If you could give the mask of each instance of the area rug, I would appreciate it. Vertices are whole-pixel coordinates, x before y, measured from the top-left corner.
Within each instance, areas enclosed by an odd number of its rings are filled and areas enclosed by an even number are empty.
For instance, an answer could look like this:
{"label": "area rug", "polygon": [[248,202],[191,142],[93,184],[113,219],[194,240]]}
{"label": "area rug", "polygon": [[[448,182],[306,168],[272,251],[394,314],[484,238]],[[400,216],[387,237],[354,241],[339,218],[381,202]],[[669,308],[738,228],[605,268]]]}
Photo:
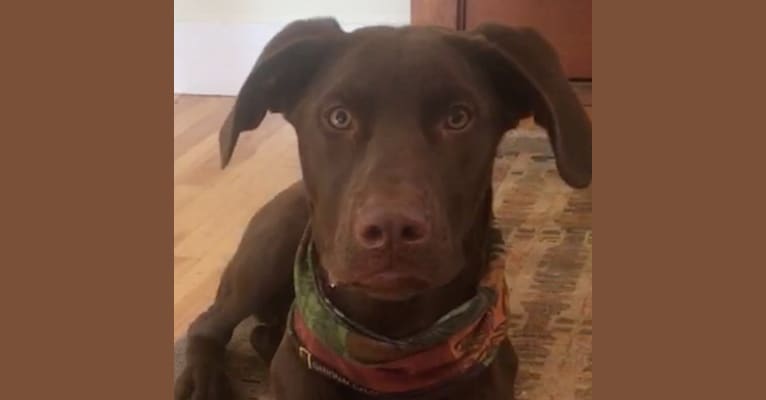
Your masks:
{"label": "area rug", "polygon": [[[516,386],[516,399],[521,400],[592,400],[592,232],[591,225],[592,205],[590,189],[576,191],[567,187],[558,176],[548,140],[542,131],[533,127],[515,130],[505,137],[499,148],[493,180],[495,191],[495,212],[507,244],[506,274],[510,288],[511,323],[509,336],[520,358],[520,368]],[[237,328],[229,348],[228,371],[240,399],[265,399],[267,369],[251,349],[248,338],[253,321],[247,320]],[[183,354],[185,338],[175,343],[175,374],[181,373],[185,362]]]}

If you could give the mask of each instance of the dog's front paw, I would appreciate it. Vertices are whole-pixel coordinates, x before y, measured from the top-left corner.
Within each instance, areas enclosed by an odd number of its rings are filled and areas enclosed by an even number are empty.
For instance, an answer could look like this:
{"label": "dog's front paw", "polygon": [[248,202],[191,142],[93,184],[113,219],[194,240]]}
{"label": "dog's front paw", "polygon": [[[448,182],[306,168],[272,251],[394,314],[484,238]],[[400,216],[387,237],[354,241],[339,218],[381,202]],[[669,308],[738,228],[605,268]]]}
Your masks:
{"label": "dog's front paw", "polygon": [[176,381],[174,391],[174,400],[229,400],[233,398],[233,394],[230,383],[224,371],[223,365],[216,363],[193,365],[188,366]]}

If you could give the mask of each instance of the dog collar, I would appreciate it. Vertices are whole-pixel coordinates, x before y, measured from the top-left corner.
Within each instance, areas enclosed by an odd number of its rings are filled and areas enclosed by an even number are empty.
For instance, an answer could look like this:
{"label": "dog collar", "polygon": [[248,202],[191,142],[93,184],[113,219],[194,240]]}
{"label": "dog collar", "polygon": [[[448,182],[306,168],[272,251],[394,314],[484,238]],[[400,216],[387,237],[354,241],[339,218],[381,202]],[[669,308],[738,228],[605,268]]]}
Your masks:
{"label": "dog collar", "polygon": [[493,253],[474,297],[442,317],[430,328],[411,337],[397,340],[384,337],[368,330],[350,320],[323,295],[317,279],[315,258],[310,237],[310,227],[307,227],[295,258],[294,271],[295,299],[288,318],[288,332],[295,342],[300,357],[309,369],[364,394],[385,397],[391,395],[402,397],[432,390],[458,378],[476,373],[490,364],[507,333],[507,289],[504,277],[504,259]]}

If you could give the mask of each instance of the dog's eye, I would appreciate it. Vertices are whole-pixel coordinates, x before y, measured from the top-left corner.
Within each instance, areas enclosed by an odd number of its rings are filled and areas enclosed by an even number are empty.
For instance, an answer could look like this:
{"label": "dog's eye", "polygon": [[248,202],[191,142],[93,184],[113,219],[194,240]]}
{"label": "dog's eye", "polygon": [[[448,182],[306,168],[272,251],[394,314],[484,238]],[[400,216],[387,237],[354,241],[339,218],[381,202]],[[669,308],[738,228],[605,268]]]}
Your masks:
{"label": "dog's eye", "polygon": [[351,126],[352,120],[351,113],[350,115],[349,111],[341,107],[336,107],[330,111],[327,118],[329,123],[333,128],[342,130],[347,129]]}
{"label": "dog's eye", "polygon": [[444,122],[444,129],[455,131],[464,129],[471,121],[472,116],[470,110],[467,106],[461,105],[453,105],[450,109]]}

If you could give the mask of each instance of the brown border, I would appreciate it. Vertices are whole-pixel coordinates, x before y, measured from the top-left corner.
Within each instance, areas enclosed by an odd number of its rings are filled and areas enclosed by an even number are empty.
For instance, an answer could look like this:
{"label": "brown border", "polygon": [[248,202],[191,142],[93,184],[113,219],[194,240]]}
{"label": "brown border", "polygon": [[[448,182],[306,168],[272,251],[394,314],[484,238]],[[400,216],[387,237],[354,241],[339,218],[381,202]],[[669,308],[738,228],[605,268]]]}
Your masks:
{"label": "brown border", "polygon": [[602,0],[593,3],[594,67],[593,97],[599,113],[594,122],[595,213],[593,226],[596,233],[594,286],[596,291],[595,384],[598,399],[745,399],[766,398],[763,387],[764,298],[763,215],[764,197],[763,114],[766,62],[762,51],[755,51],[764,36],[764,7],[761,3],[647,2],[617,2]]}
{"label": "brown border", "polygon": [[171,398],[172,376],[172,220],[173,20],[171,2],[127,2],[118,4],[90,1],[37,3],[17,2],[3,7],[2,70],[3,90],[2,178],[0,266],[5,270],[0,281],[0,305],[3,317],[0,350],[3,368],[0,399],[80,399],[141,400]]}

